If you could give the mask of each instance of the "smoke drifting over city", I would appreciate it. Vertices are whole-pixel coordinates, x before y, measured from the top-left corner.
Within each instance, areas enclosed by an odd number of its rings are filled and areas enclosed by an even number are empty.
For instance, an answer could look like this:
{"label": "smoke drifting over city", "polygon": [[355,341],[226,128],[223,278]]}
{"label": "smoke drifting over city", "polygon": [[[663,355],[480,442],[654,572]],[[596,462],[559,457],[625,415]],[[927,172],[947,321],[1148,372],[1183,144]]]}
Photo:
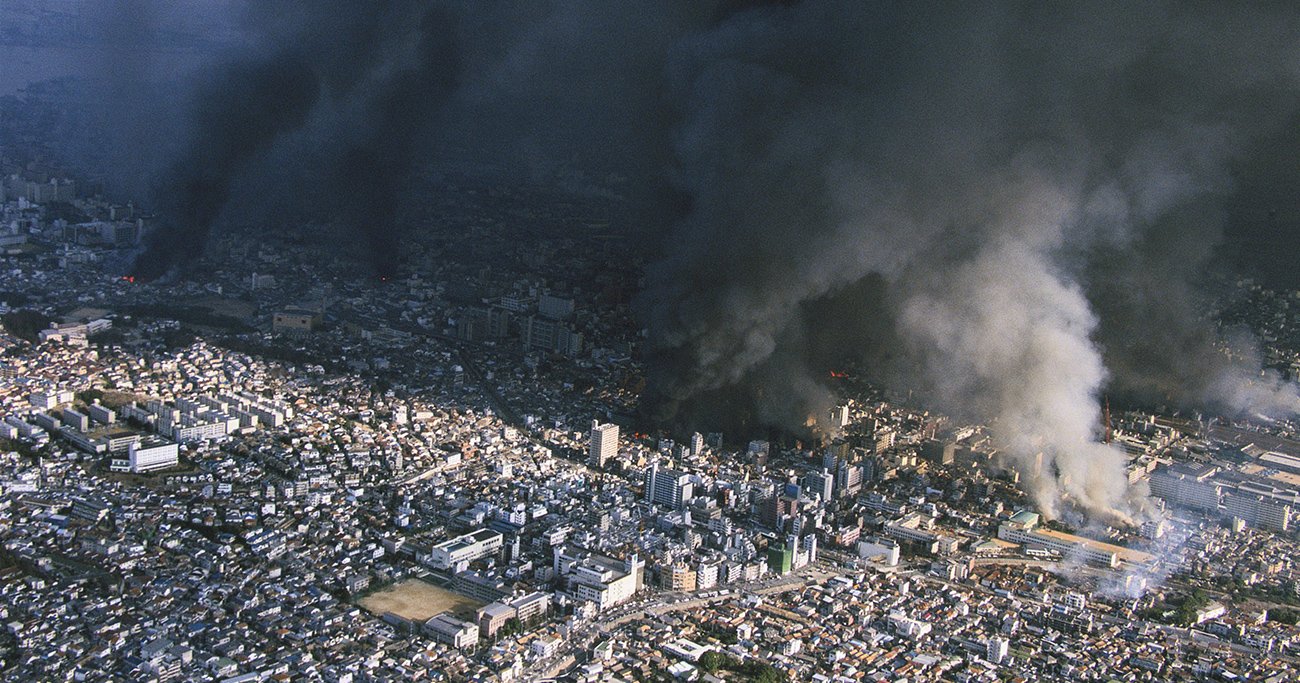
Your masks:
{"label": "smoke drifting over city", "polygon": [[[230,197],[232,186],[277,145],[290,146],[296,134],[330,141],[331,152],[323,156],[325,168],[282,170],[274,181],[292,191],[294,183],[324,183],[327,196],[336,197],[350,227],[362,234],[364,250],[376,271],[387,276],[395,258],[393,235],[398,188],[416,161],[417,142],[436,121],[440,105],[457,78],[458,56],[452,15],[439,6],[402,0],[376,3],[323,2],[273,8],[249,3],[245,21],[251,28],[248,51],[205,73],[189,99],[190,133],[177,158],[161,176],[157,193],[167,227],[155,233],[146,253],[137,260],[136,275],[151,279],[164,275],[201,247]],[[358,175],[372,180],[366,193],[353,194],[348,189]]]}
{"label": "smoke drifting over city", "polygon": [[[986,422],[1042,511],[1053,517],[1072,507],[1104,520],[1141,517],[1145,496],[1129,487],[1122,454],[1098,441],[1102,393],[1229,413],[1291,414],[1300,410],[1295,386],[1261,374],[1247,341],[1222,339],[1197,306],[1198,284],[1230,226],[1225,209],[1258,150],[1296,124],[1300,77],[1296,16],[1289,8],[1203,4],[885,4],[845,2],[662,4],[623,11],[584,3],[392,3],[303,2],[288,18],[250,15],[249,54],[208,72],[196,87],[191,134],[163,183],[176,190],[163,210],[170,223],[139,261],[142,275],[160,275],[202,245],[241,175],[277,148],[327,133],[346,142],[322,172],[336,188],[360,173],[368,178],[349,221],[363,231],[371,261],[380,273],[394,272],[402,235],[393,211],[398,185],[448,141],[482,148],[482,158],[524,170],[569,163],[628,178],[624,191],[639,217],[632,227],[656,249],[638,306],[649,335],[650,413],[665,424],[698,427],[743,424],[801,430],[836,401],[825,374],[844,362],[956,419]],[[317,176],[286,167],[282,182]]]}

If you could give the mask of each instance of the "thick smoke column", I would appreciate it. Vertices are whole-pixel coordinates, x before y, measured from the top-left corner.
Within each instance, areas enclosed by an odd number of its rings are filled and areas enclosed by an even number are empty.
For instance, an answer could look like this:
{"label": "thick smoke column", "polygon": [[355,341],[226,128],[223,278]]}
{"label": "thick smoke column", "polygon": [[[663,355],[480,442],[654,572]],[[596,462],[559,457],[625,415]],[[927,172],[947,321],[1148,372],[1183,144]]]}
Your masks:
{"label": "thick smoke column", "polygon": [[[915,388],[932,404],[961,417],[990,422],[1008,461],[1025,475],[1038,505],[1051,516],[1065,503],[1097,516],[1125,519],[1141,513],[1141,494],[1128,488],[1122,453],[1098,443],[1098,397],[1105,387],[1140,393],[1154,388],[1181,401],[1240,411],[1296,411],[1295,386],[1252,379],[1253,368],[1216,352],[1214,330],[1193,314],[1188,262],[1161,263],[1161,242],[1180,255],[1215,240],[1202,219],[1183,225],[1191,208],[1219,202],[1231,191],[1230,172],[1251,142],[1276,134],[1297,109],[1296,12],[1286,9],[1167,5],[1122,6],[980,5],[929,12],[914,6],[867,7],[859,3],[807,2],[788,7],[747,12],[686,44],[671,65],[685,115],[676,137],[680,184],[691,199],[689,214],[673,229],[667,256],[650,273],[644,302],[653,339],[661,406],[690,412],[701,396],[747,404],[756,383],[790,403],[777,412],[808,414],[827,394],[804,364],[785,361],[839,320],[882,309],[873,322],[888,331],[842,350],[897,386]],[[1145,362],[1163,338],[1181,343],[1159,363]],[[1159,317],[1143,313],[1172,301]]]}
{"label": "thick smoke column", "polygon": [[161,208],[170,226],[151,234],[145,254],[136,261],[135,275],[147,279],[158,278],[171,268],[201,252],[211,225],[227,201],[236,174],[256,155],[267,150],[278,137],[301,126],[319,97],[320,87],[314,74],[299,56],[292,51],[279,53],[268,60],[243,63],[231,67],[211,84],[211,90],[201,94],[196,105],[194,135],[184,152],[163,179],[159,195],[165,203]]}
{"label": "thick smoke column", "polygon": [[344,207],[349,223],[362,231],[373,268],[383,277],[392,275],[399,260],[395,225],[399,195],[405,179],[419,158],[417,144],[437,118],[442,101],[453,91],[459,71],[458,55],[453,36],[447,29],[453,24],[452,17],[431,8],[417,26],[418,38],[411,63],[382,78],[375,96],[362,116],[366,123],[363,131],[344,152],[334,177],[336,186],[342,188],[359,178],[374,183],[368,191],[349,195]]}
{"label": "thick smoke column", "polygon": [[[145,252],[136,260],[135,274],[150,280],[201,252],[213,225],[229,201],[232,189],[260,159],[298,134],[327,139],[339,153],[325,157],[325,169],[294,167],[279,170],[275,183],[293,194],[314,183],[324,183],[350,229],[362,234],[371,262],[380,274],[390,274],[396,260],[395,206],[397,191],[417,159],[415,147],[433,123],[436,112],[455,85],[458,68],[454,18],[440,6],[408,0],[356,3],[339,0],[272,6],[253,3],[246,9],[252,54],[217,66],[193,90],[188,137],[162,177],[155,192],[165,225],[150,235]],[[360,175],[372,190],[356,196],[350,191]]]}

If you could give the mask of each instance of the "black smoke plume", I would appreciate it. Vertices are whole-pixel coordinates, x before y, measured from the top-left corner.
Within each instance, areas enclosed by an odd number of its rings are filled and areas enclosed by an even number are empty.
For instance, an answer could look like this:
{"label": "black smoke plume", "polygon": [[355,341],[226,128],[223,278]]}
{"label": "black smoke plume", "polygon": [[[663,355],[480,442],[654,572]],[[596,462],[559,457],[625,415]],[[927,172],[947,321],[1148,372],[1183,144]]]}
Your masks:
{"label": "black smoke plume", "polygon": [[[363,250],[379,275],[391,275],[397,262],[397,196],[418,158],[419,143],[436,119],[436,112],[457,83],[456,17],[440,5],[406,0],[358,3],[338,1],[284,5],[250,4],[244,19],[254,55],[222,63],[202,75],[194,89],[187,136],[177,156],[162,176],[155,192],[164,226],[150,235],[145,251],[136,259],[135,275],[147,279],[157,278],[203,249],[211,229],[230,199],[232,187],[257,171],[255,166],[277,148],[328,143],[332,152],[315,158],[323,168],[281,159],[267,185],[289,196],[318,184],[350,234],[362,235]],[[362,193],[353,192],[359,181],[370,189]]]}
{"label": "black smoke plume", "polygon": [[407,177],[420,159],[418,141],[426,139],[428,130],[438,119],[441,104],[456,86],[459,68],[454,32],[448,30],[455,20],[435,7],[425,14],[418,25],[418,39],[411,63],[383,77],[363,114],[364,128],[346,149],[334,171],[333,185],[340,190],[359,180],[372,184],[368,191],[344,194],[347,199],[340,208],[345,216],[345,223],[362,232],[373,269],[382,277],[394,276],[399,259],[397,215],[401,191],[409,185]]}
{"label": "black smoke plume", "polygon": [[299,55],[289,50],[264,61],[260,60],[232,65],[197,96],[193,116],[193,134],[183,154],[160,181],[158,196],[167,227],[150,233],[145,253],[136,260],[134,276],[152,280],[202,252],[211,226],[228,200],[232,182],[245,165],[256,155],[267,150],[280,136],[303,125],[320,94],[319,80]]}

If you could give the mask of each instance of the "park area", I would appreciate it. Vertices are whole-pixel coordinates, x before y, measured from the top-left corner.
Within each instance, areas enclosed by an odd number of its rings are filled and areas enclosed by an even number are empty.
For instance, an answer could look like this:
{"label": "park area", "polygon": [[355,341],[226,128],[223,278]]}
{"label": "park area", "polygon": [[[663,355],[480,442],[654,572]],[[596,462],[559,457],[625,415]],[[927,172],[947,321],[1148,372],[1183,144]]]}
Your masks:
{"label": "park area", "polygon": [[375,591],[357,601],[361,607],[376,615],[391,612],[408,620],[422,622],[442,612],[450,612],[458,617],[472,619],[475,610],[483,604],[472,599],[444,589],[419,579],[408,579]]}

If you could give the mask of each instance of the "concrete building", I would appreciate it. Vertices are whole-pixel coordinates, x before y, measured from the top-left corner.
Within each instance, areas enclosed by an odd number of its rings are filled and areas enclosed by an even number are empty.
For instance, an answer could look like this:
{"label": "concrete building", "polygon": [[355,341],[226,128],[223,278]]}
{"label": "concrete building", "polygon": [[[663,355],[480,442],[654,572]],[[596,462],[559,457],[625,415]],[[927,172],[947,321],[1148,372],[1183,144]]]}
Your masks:
{"label": "concrete building", "polygon": [[542,294],[538,300],[538,310],[539,314],[548,318],[556,320],[565,319],[574,314],[575,308],[575,301],[571,298],[567,298],[559,297],[547,294]]}
{"label": "concrete building", "polygon": [[767,563],[771,571],[778,574],[783,574],[787,573],[793,569],[794,561],[794,549],[789,546],[779,546],[773,545],[768,548]]}
{"label": "concrete building", "polygon": [[664,586],[670,590],[682,592],[696,590],[697,578],[696,571],[689,566],[683,563],[674,563],[665,574],[667,579]]}
{"label": "concrete building", "polygon": [[476,615],[480,638],[492,638],[511,619],[516,618],[516,609],[502,602],[493,602],[477,610]]}
{"label": "concrete building", "polygon": [[481,572],[471,570],[456,573],[452,580],[452,586],[455,591],[481,602],[488,603],[499,600],[508,596],[513,592],[510,586],[500,579]]}
{"label": "concrete building", "polygon": [[649,502],[679,509],[693,497],[693,486],[688,473],[669,469],[662,469],[657,462],[651,464],[646,471],[644,481],[644,498]]}
{"label": "concrete building", "polygon": [[921,453],[923,459],[937,466],[944,466],[952,464],[955,460],[956,444],[951,442],[946,442],[935,440],[929,440],[922,446]]}
{"label": "concrete building", "polygon": [[695,567],[696,575],[696,586],[697,590],[705,590],[713,587],[718,584],[720,569],[719,563],[715,562],[700,560]]}
{"label": "concrete building", "polygon": [[899,611],[889,613],[888,621],[890,625],[896,633],[905,638],[914,639],[920,638],[929,633],[932,629],[931,624],[914,618],[909,617]]}
{"label": "concrete building", "polygon": [[1045,530],[1038,530],[1039,514],[1022,510],[1000,525],[996,536],[1000,539],[1034,548],[1050,550],[1057,552],[1064,556],[1079,557],[1091,565],[1115,569],[1119,564],[1118,552],[1102,547],[1100,543],[1093,543]]}
{"label": "concrete building", "polygon": [[598,609],[602,610],[626,601],[642,588],[644,579],[644,563],[635,554],[622,561],[574,546],[564,545],[556,549],[553,569],[556,575],[568,579],[571,593],[579,599],[594,603]]}
{"label": "concrete building", "polygon": [[836,472],[836,482],[835,491],[841,497],[854,495],[860,492],[864,482],[864,469],[859,465],[847,462],[839,462]]}
{"label": "concrete building", "polygon": [[1241,519],[1250,527],[1285,533],[1289,528],[1291,506],[1248,491],[1232,490],[1223,497],[1223,511],[1226,516]]}
{"label": "concrete building", "polygon": [[995,664],[1000,664],[1007,658],[1009,651],[1009,640],[1001,637],[996,637],[986,640],[986,659]]}
{"label": "concrete building", "polygon": [[32,393],[29,397],[29,401],[33,407],[43,410],[48,410],[63,404],[71,403],[75,397],[73,392],[64,390],[62,391],[38,392]]}
{"label": "concrete building", "polygon": [[114,411],[99,404],[94,404],[87,407],[87,412],[91,420],[98,423],[106,426],[110,426],[114,424],[116,420],[116,415]]}
{"label": "concrete building", "polygon": [[490,556],[500,551],[503,546],[503,535],[494,531],[483,529],[442,542],[434,546],[426,557],[426,564],[436,569],[458,572],[464,571],[470,563]]}
{"label": "concrete building", "polygon": [[320,312],[298,307],[288,307],[273,314],[272,323],[272,329],[274,333],[305,334],[312,332],[322,324],[323,318]]}
{"label": "concrete building", "polygon": [[71,513],[73,517],[94,523],[97,523],[105,519],[110,515],[112,507],[107,501],[97,497],[85,497],[74,500]]}
{"label": "concrete building", "polygon": [[458,338],[466,341],[477,342],[492,339],[502,339],[509,336],[512,317],[511,311],[497,306],[471,308],[463,312],[457,319],[456,333]]}
{"label": "concrete building", "polygon": [[884,532],[886,536],[897,539],[927,544],[932,543],[938,538],[938,534],[931,530],[933,519],[918,512],[913,512],[898,520],[885,523]]}
{"label": "concrete building", "polygon": [[527,624],[546,615],[550,607],[551,594],[543,591],[536,591],[513,599],[505,603],[515,610],[515,616],[523,623]]}
{"label": "concrete building", "polygon": [[593,420],[590,435],[589,458],[589,464],[595,467],[604,467],[609,460],[617,456],[618,451],[619,431],[618,425],[612,423],[600,425],[599,421]]}
{"label": "concrete building", "polygon": [[155,439],[150,439],[146,441],[133,441],[128,445],[125,458],[115,457],[110,467],[113,471],[126,471],[137,474],[161,470],[177,466],[179,462],[179,453],[178,444],[165,442]]}
{"label": "concrete building", "polygon": [[830,501],[833,493],[835,478],[827,469],[822,469],[821,471],[808,473],[804,478],[804,489],[810,495],[815,496],[820,500],[824,502]]}
{"label": "concrete building", "polygon": [[1150,477],[1150,488],[1152,495],[1165,499],[1170,505],[1209,512],[1218,512],[1222,497],[1222,485],[1211,479],[1218,472],[1218,468],[1211,465],[1196,465],[1184,463],[1178,463],[1155,470]]}
{"label": "concrete building", "polygon": [[583,341],[582,334],[574,332],[560,322],[539,316],[530,316],[521,324],[522,339],[524,348],[547,351],[570,357],[575,357],[581,352]]}
{"label": "concrete building", "polygon": [[480,629],[475,623],[454,618],[444,613],[432,617],[424,623],[421,630],[435,641],[460,649],[471,647],[477,643]]}
{"label": "concrete building", "polygon": [[900,560],[901,550],[900,545],[892,539],[885,538],[860,541],[857,545],[857,552],[859,557],[884,566],[897,566]]}
{"label": "concrete building", "polygon": [[178,423],[170,423],[165,430],[161,422],[159,431],[169,435],[178,442],[185,443],[223,437],[231,432],[231,419],[213,419],[207,420],[182,416],[182,420]]}
{"label": "concrete building", "polygon": [[68,408],[61,411],[61,417],[64,424],[73,428],[80,432],[85,432],[89,430],[90,426],[90,417],[84,413]]}

